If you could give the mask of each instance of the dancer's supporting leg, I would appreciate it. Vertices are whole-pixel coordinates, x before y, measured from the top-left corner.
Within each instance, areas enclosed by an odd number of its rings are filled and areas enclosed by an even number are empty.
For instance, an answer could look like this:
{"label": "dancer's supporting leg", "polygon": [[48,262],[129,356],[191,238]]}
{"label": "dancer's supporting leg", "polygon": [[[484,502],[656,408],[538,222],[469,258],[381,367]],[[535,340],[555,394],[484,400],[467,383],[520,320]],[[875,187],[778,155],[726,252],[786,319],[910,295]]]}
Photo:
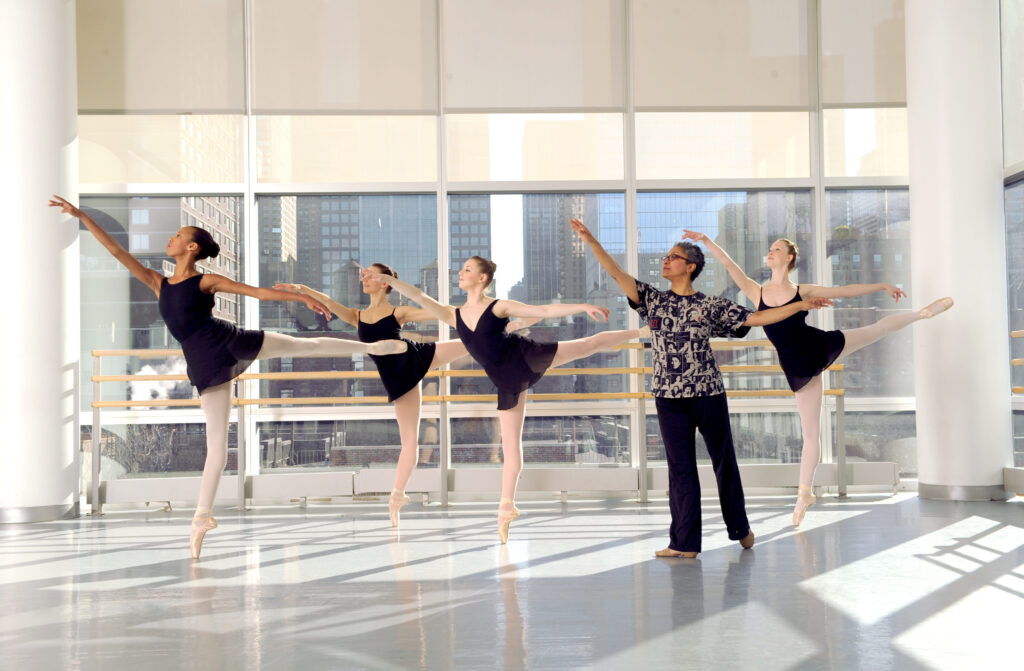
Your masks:
{"label": "dancer's supporting leg", "polygon": [[384,340],[372,343],[365,343],[337,338],[326,337],[308,338],[298,338],[270,331],[264,333],[264,343],[257,357],[258,360],[287,357],[300,358],[349,356],[356,353],[365,353],[377,355],[388,355],[402,352],[407,349],[407,344],[400,340]]}
{"label": "dancer's supporting leg", "polygon": [[228,423],[231,403],[232,380],[219,385],[208,388],[200,395],[201,405],[206,421],[206,432],[207,452],[202,476],[198,503],[192,523],[190,538],[190,550],[193,558],[199,557],[204,536],[208,531],[218,526],[212,515],[212,508],[217,489],[227,458]]}
{"label": "dancer's supporting leg", "polygon": [[[418,383],[413,389],[394,401],[395,416],[399,426],[401,449],[396,469],[395,481],[389,499],[389,516],[392,527],[397,527],[400,519],[400,511],[410,500],[406,494],[405,489],[417,464],[418,458],[418,440],[422,395],[421,388]],[[461,341],[449,341],[436,344],[430,369],[440,368],[454,360],[467,355],[467,350]]]}
{"label": "dancer's supporting leg", "polygon": [[822,374],[813,377],[804,387],[795,392],[803,440],[800,468],[798,495],[793,514],[793,525],[799,526],[808,508],[817,501],[812,489],[815,470],[820,458],[820,422],[823,397],[823,387]]}
{"label": "dancer's supporting leg", "polygon": [[586,357],[600,351],[610,349],[624,342],[649,335],[649,328],[643,327],[638,329],[601,332],[584,338],[559,342],[557,351],[552,361],[551,367],[558,367],[574,360]]}
{"label": "dancer's supporting leg", "polygon": [[519,395],[518,403],[511,409],[497,411],[501,428],[501,440],[503,455],[502,488],[499,505],[498,524],[498,533],[502,544],[507,542],[510,522],[520,515],[514,504],[517,482],[523,466],[523,459],[521,442],[525,416],[526,392]]}

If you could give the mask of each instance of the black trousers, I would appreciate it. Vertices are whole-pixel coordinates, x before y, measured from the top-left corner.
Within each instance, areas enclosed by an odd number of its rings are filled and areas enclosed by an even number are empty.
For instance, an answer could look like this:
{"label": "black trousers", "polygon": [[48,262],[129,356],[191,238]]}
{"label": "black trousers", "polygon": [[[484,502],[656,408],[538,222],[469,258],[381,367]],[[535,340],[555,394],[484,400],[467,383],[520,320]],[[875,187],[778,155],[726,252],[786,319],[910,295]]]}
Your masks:
{"label": "black trousers", "polygon": [[668,462],[671,521],[669,548],[679,551],[701,551],[701,526],[700,485],[697,472],[696,453],[696,430],[700,430],[711,458],[718,485],[720,503],[729,538],[737,541],[747,536],[750,530],[746,514],[743,490],[733,444],[726,395],[720,395],[688,398],[656,398],[656,407]]}

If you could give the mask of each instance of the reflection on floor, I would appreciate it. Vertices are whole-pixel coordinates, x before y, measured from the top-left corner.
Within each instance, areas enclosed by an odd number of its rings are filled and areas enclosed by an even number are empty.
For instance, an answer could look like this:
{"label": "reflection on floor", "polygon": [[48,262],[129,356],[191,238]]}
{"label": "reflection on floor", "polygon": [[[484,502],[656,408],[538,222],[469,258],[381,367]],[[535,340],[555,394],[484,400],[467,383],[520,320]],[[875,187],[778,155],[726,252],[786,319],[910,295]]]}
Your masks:
{"label": "reflection on floor", "polygon": [[522,504],[507,546],[497,544],[494,505],[454,504],[449,510],[412,504],[403,511],[401,532],[390,529],[385,505],[255,510],[243,515],[224,509],[198,563],[188,559],[186,512],[112,513],[100,519],[0,527],[0,667],[12,669],[418,669],[830,669],[979,669],[1021,659],[1020,621],[1024,598],[1024,503],[944,503],[901,497],[822,498],[797,533],[789,526],[789,499],[751,499],[747,509],[759,542],[748,552],[726,538],[716,500],[704,500],[704,551],[697,560],[653,559],[652,552],[666,546],[667,503],[643,506],[627,501]]}

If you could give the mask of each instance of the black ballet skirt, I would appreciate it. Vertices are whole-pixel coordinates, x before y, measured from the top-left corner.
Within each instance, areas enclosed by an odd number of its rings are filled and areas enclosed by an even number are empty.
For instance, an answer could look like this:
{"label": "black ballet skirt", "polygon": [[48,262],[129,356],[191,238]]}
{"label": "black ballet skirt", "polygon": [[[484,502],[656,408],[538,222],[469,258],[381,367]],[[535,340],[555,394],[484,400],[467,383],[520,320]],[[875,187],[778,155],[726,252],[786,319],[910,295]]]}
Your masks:
{"label": "black ballet skirt", "polygon": [[[845,335],[839,330],[825,331],[811,326],[804,322],[809,312],[801,311],[777,323],[763,326],[763,330],[778,352],[779,361],[791,390],[798,391],[835,361],[841,353],[845,345]],[[763,310],[782,306],[767,306],[761,297],[758,309]],[[802,300],[798,286],[796,295],[786,305]]]}
{"label": "black ballet skirt", "polygon": [[226,321],[212,317],[214,296],[200,290],[201,273],[176,284],[171,284],[165,276],[162,282],[159,300],[160,313],[170,332],[182,347],[187,366],[187,375],[200,394],[206,389],[234,379],[256,359],[263,344],[264,336],[263,331],[242,329]]}
{"label": "black ballet skirt", "polygon": [[498,318],[492,313],[496,301],[492,301],[482,313],[475,330],[471,330],[462,319],[460,310],[456,308],[456,329],[467,350],[484,369],[488,377],[498,390],[498,410],[507,410],[516,407],[521,393],[539,381],[551,364],[557,351],[558,343],[539,343],[514,333],[506,333],[509,318]]}
{"label": "black ballet skirt", "polygon": [[[382,382],[387,392],[388,401],[393,402],[417,386],[429,370],[434,357],[436,347],[435,343],[423,343],[402,339],[409,347],[404,353],[384,356],[370,355],[376,366]],[[357,323],[357,336],[361,342],[368,343],[392,339],[400,339],[401,327],[393,313],[373,323],[366,323],[360,319]]]}

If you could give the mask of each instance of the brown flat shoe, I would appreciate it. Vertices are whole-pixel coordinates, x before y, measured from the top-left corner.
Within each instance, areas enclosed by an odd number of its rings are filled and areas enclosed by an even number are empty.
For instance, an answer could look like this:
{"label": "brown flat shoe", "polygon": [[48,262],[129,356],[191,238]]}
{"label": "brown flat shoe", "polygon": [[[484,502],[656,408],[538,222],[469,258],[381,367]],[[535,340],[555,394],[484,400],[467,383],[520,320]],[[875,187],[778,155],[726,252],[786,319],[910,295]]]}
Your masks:
{"label": "brown flat shoe", "polygon": [[750,549],[754,544],[755,540],[755,536],[753,532],[749,531],[748,535],[744,538],[739,541],[740,545],[745,549]]}
{"label": "brown flat shoe", "polygon": [[655,552],[655,557],[668,558],[696,558],[699,553],[690,551],[685,552],[683,551],[679,551],[669,548],[663,549]]}

